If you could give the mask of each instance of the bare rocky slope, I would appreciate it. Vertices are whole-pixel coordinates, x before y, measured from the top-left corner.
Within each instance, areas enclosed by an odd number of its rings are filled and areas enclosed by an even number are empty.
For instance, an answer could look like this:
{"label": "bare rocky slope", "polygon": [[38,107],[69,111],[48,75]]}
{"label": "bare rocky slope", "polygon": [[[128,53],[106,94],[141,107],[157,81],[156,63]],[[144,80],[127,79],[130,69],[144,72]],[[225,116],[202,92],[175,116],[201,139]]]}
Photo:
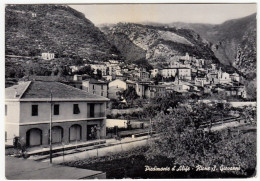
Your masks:
{"label": "bare rocky slope", "polygon": [[125,56],[127,61],[133,62],[139,59],[143,58],[147,59],[149,63],[154,64],[158,63],[162,63],[169,59],[175,55],[184,55],[187,53],[198,58],[203,58],[207,60],[206,63],[219,63],[213,52],[210,48],[210,44],[206,41],[198,34],[192,30],[184,29],[179,29],[172,27],[170,28],[162,26],[155,26],[145,25],[130,23],[119,23],[112,26],[102,26],[101,29],[108,37],[111,43],[115,45],[120,52]]}
{"label": "bare rocky slope", "polygon": [[252,15],[237,19],[229,20],[219,25],[203,24],[175,23],[170,24],[169,26],[192,29],[199,34],[211,44],[211,47],[214,53],[221,63],[225,65],[231,65],[237,69],[244,76],[249,79],[254,79],[256,76],[256,14],[252,14]]}

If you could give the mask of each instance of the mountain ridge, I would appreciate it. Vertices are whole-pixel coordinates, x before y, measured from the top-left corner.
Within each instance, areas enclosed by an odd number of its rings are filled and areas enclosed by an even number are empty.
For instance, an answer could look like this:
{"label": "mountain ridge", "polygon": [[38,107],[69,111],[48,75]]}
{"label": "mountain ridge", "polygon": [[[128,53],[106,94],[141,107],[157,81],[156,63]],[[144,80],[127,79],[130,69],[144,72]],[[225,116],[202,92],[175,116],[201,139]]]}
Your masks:
{"label": "mountain ridge", "polygon": [[[123,34],[131,41],[133,45],[137,47],[142,51],[146,53],[145,57],[149,62],[153,64],[157,62],[161,63],[172,57],[176,55],[184,55],[187,53],[198,58],[202,58],[207,59],[212,62],[207,63],[214,63],[218,61],[214,54],[210,49],[208,42],[201,38],[197,33],[192,30],[182,29],[177,29],[173,27],[169,28],[170,27],[144,25],[135,23],[119,23],[111,27],[101,26],[101,30],[108,36],[110,41],[115,44],[115,45],[119,50],[124,52],[124,48],[130,49],[132,48],[130,45],[126,47],[123,45],[122,47],[122,42],[118,43],[115,39],[118,39],[118,34]],[[137,56],[133,56],[132,58],[139,57],[138,53]],[[128,55],[125,56],[128,57]]]}
{"label": "mountain ridge", "polygon": [[81,13],[68,6],[58,5],[6,5],[5,26],[5,30],[6,54],[9,55],[35,56],[39,56],[44,52],[54,52],[56,57],[77,57],[82,59],[85,58],[91,60],[105,60],[111,58],[116,58],[118,52],[114,46],[110,44],[103,33],[89,20]]}
{"label": "mountain ridge", "polygon": [[252,14],[241,18],[239,18],[228,20],[220,24],[211,24],[191,23],[175,22],[167,24],[151,23],[152,25],[157,26],[165,26],[170,27],[191,29],[197,33],[203,38],[209,42],[212,50],[221,63],[228,66],[233,66],[241,74],[247,78],[251,79],[255,79],[256,69],[256,13]]}

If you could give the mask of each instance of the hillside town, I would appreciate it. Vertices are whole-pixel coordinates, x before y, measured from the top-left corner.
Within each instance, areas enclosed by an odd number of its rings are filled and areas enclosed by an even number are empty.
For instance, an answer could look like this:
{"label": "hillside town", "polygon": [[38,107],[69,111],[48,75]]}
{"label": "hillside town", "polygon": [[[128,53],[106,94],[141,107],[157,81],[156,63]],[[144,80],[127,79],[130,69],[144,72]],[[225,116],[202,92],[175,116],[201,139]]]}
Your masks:
{"label": "hillside town", "polygon": [[[6,132],[6,144],[13,145],[14,135],[25,142],[26,146],[43,145],[48,145],[48,138],[41,135],[48,135],[50,114],[50,110],[48,106],[50,99],[54,103],[51,108],[54,110],[52,120],[55,126],[52,129],[56,137],[53,137],[53,143],[69,143],[72,141],[85,141],[100,138],[106,138],[106,114],[111,118],[123,118],[127,123],[127,116],[123,116],[124,110],[133,108],[129,114],[137,112],[150,102],[151,99],[163,98],[169,95],[174,94],[185,96],[192,96],[201,101],[205,100],[220,101],[217,95],[221,95],[224,101],[230,97],[236,100],[247,100],[247,93],[239,75],[235,73],[230,74],[224,71],[214,63],[206,67],[204,59],[198,59],[186,53],[184,56],[175,56],[160,68],[155,68],[148,70],[135,64],[130,65],[118,60],[109,60],[102,63],[94,61],[83,65],[78,66],[74,65],[69,67],[74,76],[42,76],[32,75],[21,78],[16,85],[6,85],[6,116],[8,128]],[[42,53],[41,59],[48,61],[54,61],[55,57],[54,53]],[[89,134],[94,128],[99,130],[96,136]],[[73,102],[73,115],[68,114],[70,106]],[[98,79],[91,77],[88,72],[93,72],[93,76],[100,74]],[[137,101],[133,104],[134,100],[141,100],[145,104],[141,105]],[[113,109],[118,109],[117,115],[112,114]],[[20,110],[16,116],[13,114],[14,110]],[[133,93],[128,95],[122,93],[127,91]],[[31,117],[29,117],[29,108],[31,104]],[[20,125],[19,130],[14,123]],[[144,123],[145,120],[137,120]],[[39,124],[36,129],[35,123]],[[86,127],[87,123],[87,129],[81,129]],[[118,126],[116,123],[112,126]],[[34,124],[33,128],[30,124]]]}
{"label": "hillside town", "polygon": [[[119,99],[117,92],[123,91],[128,89],[128,87],[133,87],[137,95],[141,98],[147,99],[157,97],[162,97],[169,93],[176,92],[183,94],[193,93],[199,96],[208,95],[215,93],[222,93],[227,96],[232,96],[243,99],[247,99],[247,95],[245,87],[241,82],[241,77],[237,72],[229,73],[222,71],[222,68],[215,64],[205,65],[205,59],[198,59],[186,53],[186,56],[175,56],[160,67],[155,67],[149,70],[135,64],[127,64],[121,61],[115,60],[109,60],[102,63],[95,61],[82,65],[75,65],[69,66],[70,71],[73,75],[64,77],[54,76],[27,76],[20,79],[23,81],[28,80],[48,80],[65,82],[67,84],[94,94],[106,97],[112,99]],[[87,71],[82,73],[85,67],[90,67],[94,75],[100,74],[99,79],[95,79],[89,76]],[[54,53],[42,53],[42,59],[50,61],[54,60]],[[76,73],[80,71],[80,75]]]}

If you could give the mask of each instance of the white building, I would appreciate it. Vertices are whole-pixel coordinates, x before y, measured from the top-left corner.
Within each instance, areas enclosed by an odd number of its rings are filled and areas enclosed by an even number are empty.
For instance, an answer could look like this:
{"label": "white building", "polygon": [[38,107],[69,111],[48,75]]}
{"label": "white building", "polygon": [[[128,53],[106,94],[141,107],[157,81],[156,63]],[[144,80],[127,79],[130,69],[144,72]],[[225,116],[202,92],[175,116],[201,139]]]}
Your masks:
{"label": "white building", "polygon": [[125,82],[121,80],[117,79],[113,81],[111,81],[108,85],[108,97],[113,99],[117,99],[118,97],[118,92],[121,92],[127,89],[127,85],[126,82]]}
{"label": "white building", "polygon": [[177,72],[178,69],[174,68],[165,68],[160,70],[160,74],[165,78],[174,77],[176,76]]}
{"label": "white building", "polygon": [[184,68],[186,67],[182,68],[178,68],[178,75],[180,79],[192,80],[191,79],[191,69],[189,68]]}
{"label": "white building", "polygon": [[48,53],[50,52],[46,53],[42,53],[42,59],[46,60],[50,60],[54,59],[55,55],[54,53]]}
{"label": "white building", "polygon": [[[106,103],[110,99],[88,93],[79,89],[57,82],[27,81],[5,89],[5,127],[6,145],[12,145],[14,137],[19,137],[21,142],[25,143],[26,146],[32,146],[49,145],[49,136],[50,120],[52,117],[52,143],[62,144],[63,143],[68,144],[77,141],[86,141],[101,138],[105,138],[106,134]],[[91,136],[91,131],[95,127],[99,130],[96,137]]]}
{"label": "white building", "polygon": [[205,77],[195,77],[195,85],[204,87],[204,85],[209,84],[211,83],[206,79],[208,78]]}
{"label": "white building", "polygon": [[240,78],[239,74],[235,73],[234,73],[230,75],[231,80],[233,81],[240,82]]}
{"label": "white building", "polygon": [[82,83],[82,89],[86,91],[87,92],[97,95],[105,97],[109,96],[108,95],[107,91],[108,89],[107,83],[101,80],[98,80],[91,78],[88,80],[83,80]]}
{"label": "white building", "polygon": [[108,75],[107,74],[107,66],[103,64],[92,64],[90,65],[93,70],[94,70],[94,74],[97,74],[97,70],[100,70],[102,72],[102,76]]}
{"label": "white building", "polygon": [[222,72],[221,67],[220,70],[218,72],[218,76],[219,82],[220,84],[227,83],[231,83],[231,79],[229,74],[225,72]]}

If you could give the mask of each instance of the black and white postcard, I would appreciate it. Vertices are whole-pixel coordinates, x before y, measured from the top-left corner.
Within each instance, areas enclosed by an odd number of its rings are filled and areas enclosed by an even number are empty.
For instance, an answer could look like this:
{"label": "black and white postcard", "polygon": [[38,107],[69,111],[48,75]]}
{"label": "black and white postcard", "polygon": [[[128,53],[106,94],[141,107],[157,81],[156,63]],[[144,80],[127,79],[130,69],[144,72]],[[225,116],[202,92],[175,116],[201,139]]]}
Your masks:
{"label": "black and white postcard", "polygon": [[8,4],[4,6],[5,88],[4,98],[5,110],[5,178],[13,180],[78,179],[144,179],[253,178],[257,178],[257,113],[257,45],[257,3],[146,3],[56,4]]}

